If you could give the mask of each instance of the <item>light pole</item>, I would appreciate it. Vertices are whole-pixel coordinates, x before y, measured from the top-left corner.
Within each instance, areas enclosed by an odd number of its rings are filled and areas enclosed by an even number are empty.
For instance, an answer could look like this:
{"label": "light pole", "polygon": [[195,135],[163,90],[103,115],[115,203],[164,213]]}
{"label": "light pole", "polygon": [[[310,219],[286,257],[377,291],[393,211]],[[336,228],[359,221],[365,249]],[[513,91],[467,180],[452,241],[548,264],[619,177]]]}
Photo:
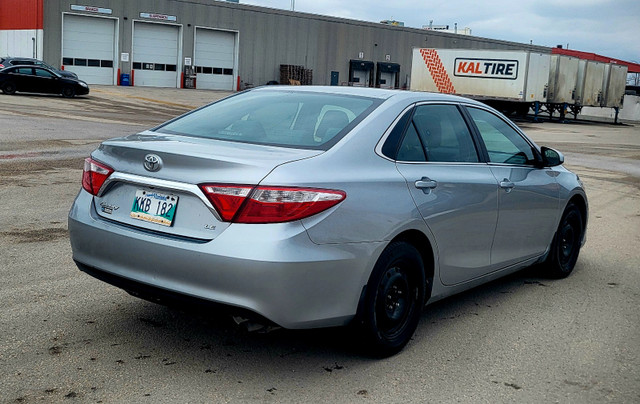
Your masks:
{"label": "light pole", "polygon": [[295,0],[291,0],[291,11],[295,11]]}

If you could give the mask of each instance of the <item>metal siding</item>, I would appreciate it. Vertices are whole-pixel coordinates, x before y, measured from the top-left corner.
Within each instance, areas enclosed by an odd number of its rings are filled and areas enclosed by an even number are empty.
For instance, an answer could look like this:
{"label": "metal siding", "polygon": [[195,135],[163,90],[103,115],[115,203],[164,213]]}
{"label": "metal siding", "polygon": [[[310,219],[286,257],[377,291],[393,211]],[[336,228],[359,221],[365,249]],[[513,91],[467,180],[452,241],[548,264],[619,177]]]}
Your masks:
{"label": "metal siding", "polygon": [[0,30],[39,30],[43,29],[43,0],[0,0]]}
{"label": "metal siding", "polygon": [[608,64],[607,74],[605,82],[605,95],[601,104],[604,107],[621,107],[623,98],[625,94],[626,79],[628,70],[627,66],[625,65]]}
{"label": "metal siding", "polygon": [[530,52],[529,55],[528,67],[526,71],[527,76],[525,86],[524,101],[532,102],[537,101],[545,101],[548,88],[550,69],[550,55]]}
{"label": "metal siding", "polygon": [[603,97],[603,86],[605,67],[604,63],[588,60],[580,60],[581,63],[584,62],[584,67],[582,71],[583,74],[580,78],[583,82],[580,93],[580,105],[587,106],[600,106]]}
{"label": "metal siding", "polygon": [[[384,62],[384,54],[391,54],[392,62],[400,64],[400,85],[404,84],[411,68],[411,51],[413,47],[531,50],[550,54],[550,48],[505,41],[435,32],[406,27],[391,27],[376,23],[360,21],[238,4],[205,0],[191,0],[187,2],[167,0],[93,0],[92,6],[108,8],[114,10],[112,16],[120,19],[117,49],[131,55],[133,19],[139,19],[140,12],[175,15],[183,30],[179,46],[185,57],[194,57],[194,27],[198,26],[239,31],[238,73],[243,81],[257,85],[279,78],[279,64],[301,65],[313,70],[313,84],[330,84],[330,71],[339,71],[340,82],[345,82],[348,76],[349,59],[357,59],[359,50],[365,52],[365,59]],[[70,4],[77,4],[77,0],[44,1],[44,60],[58,66],[61,61],[61,13],[70,11]],[[118,66],[125,73],[131,70],[131,62],[119,62]]]}
{"label": "metal siding", "polygon": [[43,55],[43,29],[21,29],[19,30],[0,30],[0,48],[2,56],[9,55],[16,57],[25,57],[42,59]]}
{"label": "metal siding", "polygon": [[574,99],[578,77],[579,59],[573,57],[555,54],[551,54],[551,60],[549,82],[549,91],[547,101],[551,103],[574,103]]}

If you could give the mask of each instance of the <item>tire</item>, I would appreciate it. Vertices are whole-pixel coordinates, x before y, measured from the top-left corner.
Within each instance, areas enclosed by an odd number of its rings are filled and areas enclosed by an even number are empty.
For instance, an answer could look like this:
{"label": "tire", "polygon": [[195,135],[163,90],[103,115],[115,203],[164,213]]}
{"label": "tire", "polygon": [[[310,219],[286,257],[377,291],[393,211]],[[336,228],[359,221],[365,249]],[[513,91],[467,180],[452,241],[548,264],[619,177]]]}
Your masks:
{"label": "tire", "polygon": [[12,95],[15,94],[16,90],[16,84],[10,81],[8,81],[4,83],[3,84],[1,88],[3,93],[8,95]]}
{"label": "tire", "polygon": [[544,263],[544,270],[549,277],[558,279],[567,277],[573,270],[577,261],[583,237],[583,225],[582,214],[575,204],[571,203],[566,207],[557,231],[551,245],[549,255]]}
{"label": "tire", "polygon": [[62,88],[62,96],[66,98],[73,98],[75,95],[75,89],[72,87],[68,86]]}
{"label": "tire", "polygon": [[421,256],[415,247],[405,242],[398,241],[390,244],[383,252],[375,265],[366,288],[365,296],[360,315],[360,335],[363,340],[367,353],[377,357],[386,357],[395,354],[404,348],[411,338],[418,324],[425,301],[425,283],[424,264]]}

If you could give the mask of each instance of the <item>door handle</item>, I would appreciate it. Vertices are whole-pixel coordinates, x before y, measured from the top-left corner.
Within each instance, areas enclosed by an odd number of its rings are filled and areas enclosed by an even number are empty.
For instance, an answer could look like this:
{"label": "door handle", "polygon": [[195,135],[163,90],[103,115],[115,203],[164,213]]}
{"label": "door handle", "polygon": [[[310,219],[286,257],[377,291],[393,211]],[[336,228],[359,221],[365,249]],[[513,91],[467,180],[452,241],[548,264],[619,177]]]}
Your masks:
{"label": "door handle", "polygon": [[437,182],[427,177],[423,177],[419,180],[415,181],[415,187],[419,189],[422,189],[423,193],[428,194],[432,191],[431,190],[437,187]]}
{"label": "door handle", "polygon": [[515,184],[507,179],[505,177],[499,184],[500,187],[504,189],[508,194],[515,186]]}

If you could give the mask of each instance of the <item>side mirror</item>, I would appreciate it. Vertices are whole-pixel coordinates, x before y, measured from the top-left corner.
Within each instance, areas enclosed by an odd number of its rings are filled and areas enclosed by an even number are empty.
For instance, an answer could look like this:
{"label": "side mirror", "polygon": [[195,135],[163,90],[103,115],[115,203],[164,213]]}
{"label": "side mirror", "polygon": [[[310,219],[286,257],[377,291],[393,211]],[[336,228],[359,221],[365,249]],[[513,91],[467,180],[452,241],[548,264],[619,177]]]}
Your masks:
{"label": "side mirror", "polygon": [[550,167],[558,166],[564,163],[564,155],[560,152],[554,149],[542,146],[541,148],[544,164]]}

